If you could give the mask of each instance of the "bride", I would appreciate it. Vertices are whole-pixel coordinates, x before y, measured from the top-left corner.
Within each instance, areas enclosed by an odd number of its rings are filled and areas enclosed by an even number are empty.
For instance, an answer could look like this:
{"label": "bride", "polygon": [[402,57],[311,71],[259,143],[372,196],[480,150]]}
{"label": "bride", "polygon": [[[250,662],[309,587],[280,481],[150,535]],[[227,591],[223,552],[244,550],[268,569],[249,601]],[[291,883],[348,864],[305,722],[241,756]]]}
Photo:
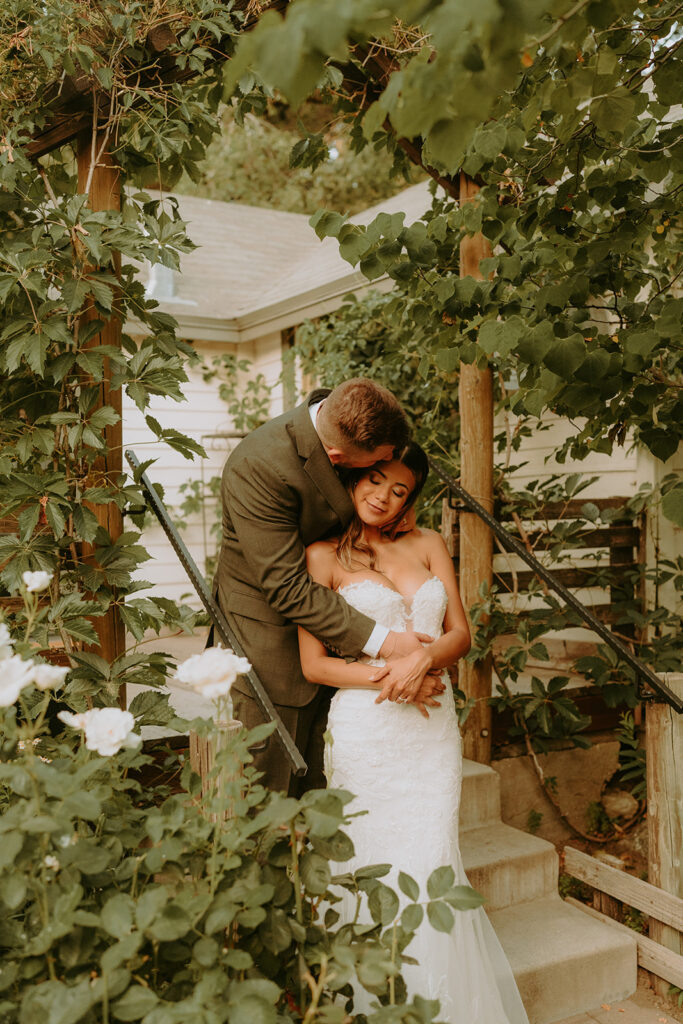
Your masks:
{"label": "bride", "polygon": [[[394,863],[393,882],[401,868],[419,882],[421,899],[426,897],[426,879],[436,867],[451,864],[457,885],[468,884],[458,845],[458,820],[462,773],[461,743],[453,697],[445,669],[470,650],[470,634],[457,587],[453,565],[441,536],[432,530],[416,529],[396,535],[424,484],[428,469],[426,455],[412,442],[395,459],[355,473],[350,488],[356,515],[342,536],[315,543],[307,549],[308,570],[315,581],[338,591],[347,602],[393,632],[409,629],[435,638],[415,654],[415,674],[403,688],[392,680],[390,667],[379,660],[348,663],[329,654],[318,640],[300,628],[299,639],[302,668],[308,681],[337,688],[329,711],[326,771],[329,786],[355,793],[359,810],[369,812],[353,817],[349,830],[356,856],[341,869],[348,871],[369,863]],[[529,1024],[507,958],[482,907],[455,913],[455,925],[449,936],[434,930],[425,920],[406,951],[419,962],[402,968],[409,994],[440,1000],[439,1018],[453,1024]],[[353,918],[355,903],[347,896],[338,907],[344,920]],[[356,1012],[370,1012],[368,993],[357,993]]]}

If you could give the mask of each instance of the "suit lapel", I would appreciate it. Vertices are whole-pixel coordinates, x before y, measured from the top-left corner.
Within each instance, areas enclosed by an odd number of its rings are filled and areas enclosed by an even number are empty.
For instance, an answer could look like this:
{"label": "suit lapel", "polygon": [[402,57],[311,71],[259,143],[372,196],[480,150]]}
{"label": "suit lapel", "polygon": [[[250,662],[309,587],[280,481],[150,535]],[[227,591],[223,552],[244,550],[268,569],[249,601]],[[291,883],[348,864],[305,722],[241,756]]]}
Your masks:
{"label": "suit lapel", "polygon": [[353,513],[353,505],[346,489],[338,478],[313,425],[309,409],[310,405],[320,401],[329,394],[329,390],[319,390],[311,393],[305,402],[295,409],[291,423],[292,432],[299,456],[304,460],[304,471],[344,525],[349,521]]}

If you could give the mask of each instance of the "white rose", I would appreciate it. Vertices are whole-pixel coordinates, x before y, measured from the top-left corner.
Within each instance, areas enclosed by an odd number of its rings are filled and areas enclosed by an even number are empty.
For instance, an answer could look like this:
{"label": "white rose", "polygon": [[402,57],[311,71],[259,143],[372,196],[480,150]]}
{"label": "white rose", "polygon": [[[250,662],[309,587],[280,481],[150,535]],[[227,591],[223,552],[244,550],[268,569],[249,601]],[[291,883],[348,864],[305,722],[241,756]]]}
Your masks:
{"label": "white rose", "polygon": [[24,661],[18,654],[0,661],[0,707],[8,707],[14,704],[18,698],[21,691],[32,682],[34,669],[35,667],[32,661]]}
{"label": "white rose", "polygon": [[60,687],[64,682],[65,678],[69,671],[69,667],[55,666],[44,664],[36,664],[34,667],[32,680],[35,686],[41,690],[45,690]]}
{"label": "white rose", "polygon": [[0,661],[11,658],[13,653],[13,641],[6,623],[2,622],[0,624]]}
{"label": "white rose", "polygon": [[45,867],[56,872],[60,869],[60,862],[55,856],[51,855],[46,855],[43,862]]}
{"label": "white rose", "polygon": [[53,574],[42,570],[37,571],[27,571],[22,574],[22,579],[28,592],[32,593],[45,590],[49,585],[52,579]]}
{"label": "white rose", "polygon": [[247,659],[236,656],[232,650],[216,647],[208,648],[200,654],[190,658],[179,666],[176,677],[179,683],[189,686],[204,697],[214,700],[229,695],[231,687],[239,675],[246,673],[251,669],[251,665]]}
{"label": "white rose", "polygon": [[71,727],[82,729],[85,733],[86,748],[105,756],[112,756],[124,747],[138,747],[142,741],[140,736],[134,732],[135,719],[131,713],[117,708],[94,709],[78,714],[60,712],[57,717]]}
{"label": "white rose", "polygon": [[79,713],[75,714],[67,711],[60,711],[57,716],[60,720],[70,727],[84,730],[85,728],[89,712]]}

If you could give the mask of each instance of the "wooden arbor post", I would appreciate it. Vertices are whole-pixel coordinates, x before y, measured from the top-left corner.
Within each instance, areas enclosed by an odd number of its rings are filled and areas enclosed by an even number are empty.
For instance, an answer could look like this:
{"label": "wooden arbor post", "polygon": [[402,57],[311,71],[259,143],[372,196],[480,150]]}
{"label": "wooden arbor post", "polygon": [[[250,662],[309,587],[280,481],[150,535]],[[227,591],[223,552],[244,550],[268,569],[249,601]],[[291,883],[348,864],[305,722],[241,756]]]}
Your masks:
{"label": "wooden arbor post", "polygon": [[[80,194],[87,193],[92,211],[120,209],[120,170],[97,134],[86,130],[78,136],[77,156],[78,162],[78,186]],[[109,405],[119,416],[118,423],[105,428],[106,451],[94,464],[92,469],[93,483],[116,485],[123,470],[122,411],[122,393],[120,388],[112,390],[110,360],[105,357],[103,378],[99,385],[98,407]],[[117,606],[112,606],[104,616],[94,619],[93,625],[98,636],[99,654],[110,663],[125,652],[125,630]],[[113,540],[121,536],[123,529],[121,511],[114,502],[104,505],[90,505],[91,509]],[[106,345],[121,348],[121,320],[114,314],[95,337],[88,343],[88,347]],[[84,558],[92,557],[92,547],[84,544]],[[96,316],[92,308],[83,315],[86,321]],[[119,695],[125,706],[125,692]]]}
{"label": "wooden arbor post", "polygon": [[[647,705],[646,714],[647,811],[648,829],[648,882],[683,899],[683,717],[667,704],[654,702]],[[678,954],[683,953],[683,936],[680,931],[652,919],[649,926],[649,937]],[[683,697],[683,673],[669,674],[665,681],[677,695]],[[658,994],[666,996],[670,983],[653,975],[653,986]]]}
{"label": "wooden arbor post", "polygon": [[[489,511],[493,511],[493,388],[491,367],[480,369],[477,365],[460,363],[459,395],[461,468],[461,485]],[[478,663],[461,662],[459,666],[459,685],[469,697],[474,697],[477,701],[464,726],[463,744],[465,756],[480,763],[491,763],[491,709],[486,699],[492,693],[492,663],[489,657]],[[460,540],[459,560],[460,590],[466,612],[480,599],[479,588],[483,582],[492,584],[492,535],[490,530],[474,513],[460,512],[459,532]],[[491,255],[490,245],[483,235],[463,238],[460,247],[460,276],[481,279],[480,260]],[[461,172],[460,181],[460,203],[473,201],[479,189],[473,181]]]}

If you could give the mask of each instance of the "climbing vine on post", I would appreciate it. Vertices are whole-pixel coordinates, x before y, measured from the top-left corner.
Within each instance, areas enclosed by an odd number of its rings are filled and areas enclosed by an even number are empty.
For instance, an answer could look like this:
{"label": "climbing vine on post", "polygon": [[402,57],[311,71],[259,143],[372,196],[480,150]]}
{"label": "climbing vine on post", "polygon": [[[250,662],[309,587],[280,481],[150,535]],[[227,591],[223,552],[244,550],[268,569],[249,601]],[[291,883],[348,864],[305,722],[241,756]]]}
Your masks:
{"label": "climbing vine on post", "polygon": [[[237,31],[240,21],[221,4],[203,1],[153,5],[57,3],[6,3],[0,15],[0,230],[0,404],[2,411],[0,462],[3,532],[0,536],[0,582],[10,611],[24,570],[41,568],[53,572],[51,608],[42,612],[45,648],[56,638],[81,674],[79,694],[88,675],[99,684],[105,702],[126,677],[158,684],[165,659],[159,655],[118,657],[114,669],[81,648],[98,640],[95,629],[114,607],[138,641],[147,628],[184,620],[188,613],[161,598],[137,598],[132,574],[147,557],[134,528],[109,528],[129,504],[140,504],[138,492],[115,467],[121,465],[120,389],[145,413],[153,395],[183,401],[184,362],[193,350],[175,334],[175,322],[147,298],[138,277],[139,264],[162,262],[177,269],[180,254],[193,249],[173,199],[141,189],[145,184],[168,189],[184,169],[191,172],[217,125],[215,111],[223,90],[214,45]],[[146,416],[150,432],[190,458],[202,451],[192,440]],[[89,201],[101,170],[121,183],[120,201]],[[97,513],[107,507],[114,510],[112,519]]]}

